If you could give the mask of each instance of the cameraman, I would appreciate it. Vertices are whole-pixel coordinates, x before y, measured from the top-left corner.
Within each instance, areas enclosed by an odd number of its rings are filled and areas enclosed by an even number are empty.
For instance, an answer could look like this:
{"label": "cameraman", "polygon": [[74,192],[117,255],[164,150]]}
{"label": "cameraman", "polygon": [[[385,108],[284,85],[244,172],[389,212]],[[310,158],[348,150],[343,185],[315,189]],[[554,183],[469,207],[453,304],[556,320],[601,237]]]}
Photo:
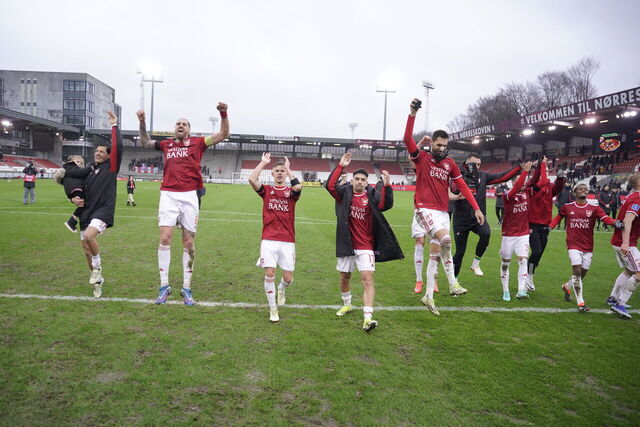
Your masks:
{"label": "cameraman", "polygon": [[[473,208],[464,198],[454,201],[453,214],[453,226],[456,252],[453,258],[455,276],[458,278],[466,248],[469,232],[473,232],[480,237],[476,247],[475,257],[470,268],[476,276],[484,276],[480,266],[480,260],[488,246],[491,232],[490,227],[486,221],[482,226],[476,221]],[[461,170],[463,179],[470,189],[476,200],[482,212],[486,217],[486,186],[508,181],[521,171],[521,166],[516,166],[499,174],[493,174],[480,171],[481,159],[477,154],[470,154],[465,161]],[[457,188],[452,188],[454,194],[458,193]]]}
{"label": "cameraman", "polygon": [[32,161],[28,161],[28,165],[22,171],[24,175],[23,180],[24,193],[23,196],[23,204],[27,205],[29,199],[29,203],[34,204],[36,196],[35,191],[37,172]]}

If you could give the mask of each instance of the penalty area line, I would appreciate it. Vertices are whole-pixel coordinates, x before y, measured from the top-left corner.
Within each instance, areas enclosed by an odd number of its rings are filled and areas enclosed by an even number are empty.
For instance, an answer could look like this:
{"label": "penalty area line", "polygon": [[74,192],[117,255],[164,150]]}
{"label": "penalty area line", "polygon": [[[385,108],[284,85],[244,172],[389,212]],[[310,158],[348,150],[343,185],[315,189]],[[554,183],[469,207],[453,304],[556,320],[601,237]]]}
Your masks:
{"label": "penalty area line", "polygon": [[[29,294],[0,294],[0,298],[75,301],[93,302],[97,303],[118,302],[144,304],[150,305],[156,302],[151,299],[140,299],[130,298],[108,297],[98,299],[88,296],[43,295]],[[485,313],[508,312],[547,313],[577,313],[575,308],[571,309],[539,307],[474,307],[470,306],[454,307],[439,306],[438,311],[455,312],[480,312]],[[250,303],[242,302],[230,302],[198,301],[196,305],[207,307],[246,308],[268,308],[267,304]],[[318,305],[296,304],[285,304],[282,308],[305,309],[311,309],[318,310],[327,309],[336,310],[341,308],[341,305]],[[376,306],[375,311],[427,311],[425,307],[421,306]],[[591,309],[590,312],[604,314],[613,314],[610,310],[604,309]],[[177,300],[167,301],[167,305],[183,305],[182,301]],[[630,313],[640,314],[640,310],[629,310]]]}

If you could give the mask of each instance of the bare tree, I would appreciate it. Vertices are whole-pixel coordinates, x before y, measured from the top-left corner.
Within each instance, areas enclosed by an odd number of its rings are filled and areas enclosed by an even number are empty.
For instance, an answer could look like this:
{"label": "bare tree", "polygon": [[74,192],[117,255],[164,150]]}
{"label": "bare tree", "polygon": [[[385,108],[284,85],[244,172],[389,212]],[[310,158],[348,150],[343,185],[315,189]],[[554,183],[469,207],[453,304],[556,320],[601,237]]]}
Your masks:
{"label": "bare tree", "polygon": [[541,109],[542,101],[542,97],[538,88],[535,84],[528,82],[523,84],[519,83],[511,83],[500,89],[498,94],[506,99],[508,104],[514,113],[511,117],[516,116],[521,116],[532,113]]}
{"label": "bare tree", "polygon": [[450,132],[458,132],[475,127],[473,122],[465,112],[461,114],[457,115],[454,119],[447,123],[447,130]]}
{"label": "bare tree", "polygon": [[592,81],[595,74],[599,69],[601,65],[601,62],[593,57],[584,57],[568,69],[567,74],[569,79],[570,95],[570,102],[578,102],[597,96],[597,91]]}
{"label": "bare tree", "polygon": [[570,103],[570,80],[566,72],[560,71],[550,71],[540,74],[537,78],[537,83],[538,89],[541,99],[541,107],[545,110]]}

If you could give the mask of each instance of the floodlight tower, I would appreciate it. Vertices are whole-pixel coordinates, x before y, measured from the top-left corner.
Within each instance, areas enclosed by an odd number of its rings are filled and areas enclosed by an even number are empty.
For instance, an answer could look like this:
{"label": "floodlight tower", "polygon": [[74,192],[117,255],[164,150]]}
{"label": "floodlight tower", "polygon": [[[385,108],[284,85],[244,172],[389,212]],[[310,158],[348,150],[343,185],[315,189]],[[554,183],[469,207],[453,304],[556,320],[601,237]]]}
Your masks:
{"label": "floodlight tower", "polygon": [[349,127],[351,131],[351,136],[353,140],[354,137],[354,132],[357,127],[358,127],[358,123],[352,122],[353,123],[348,123],[348,127]]}
{"label": "floodlight tower", "polygon": [[144,110],[144,83],[148,82],[152,83],[151,98],[151,103],[150,126],[149,133],[153,130],[154,101],[154,95],[155,83],[163,83],[162,73],[159,67],[153,64],[143,63],[138,66],[137,74],[141,74],[140,91],[140,100],[141,104],[140,108]]}
{"label": "floodlight tower", "polygon": [[220,118],[216,117],[212,116],[213,117],[209,117],[209,121],[213,122],[212,123],[212,133],[215,133],[216,125],[219,119]]}
{"label": "floodlight tower", "polygon": [[422,84],[422,85],[425,91],[425,131],[429,131],[429,98],[430,90],[432,90],[435,88],[432,82],[424,80],[423,79]]}

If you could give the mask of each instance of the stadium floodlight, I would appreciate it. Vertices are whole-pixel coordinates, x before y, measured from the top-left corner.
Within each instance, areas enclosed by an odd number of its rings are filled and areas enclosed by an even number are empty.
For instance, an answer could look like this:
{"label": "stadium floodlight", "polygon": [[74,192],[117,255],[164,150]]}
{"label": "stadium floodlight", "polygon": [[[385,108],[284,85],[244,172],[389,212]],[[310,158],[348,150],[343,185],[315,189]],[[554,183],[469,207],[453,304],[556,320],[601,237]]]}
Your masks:
{"label": "stadium floodlight", "polygon": [[355,130],[358,126],[358,123],[354,122],[350,123],[348,123],[348,126],[351,130],[351,136],[353,139]]}
{"label": "stadium floodlight", "polygon": [[535,130],[531,129],[525,129],[522,133],[523,136],[529,136],[535,133]]}
{"label": "stadium floodlight", "polygon": [[424,79],[421,83],[424,89],[425,93],[425,103],[424,107],[425,121],[425,131],[429,131],[429,125],[430,103],[430,90],[434,90],[436,88],[432,82],[425,80]]}
{"label": "stadium floodlight", "polygon": [[153,130],[154,102],[154,93],[155,83],[163,83],[163,80],[161,68],[156,64],[145,62],[141,62],[138,66],[137,74],[141,74],[141,80],[140,84],[141,90],[141,109],[144,109],[144,83],[149,81],[152,85],[151,98],[151,103],[150,126],[149,131],[152,132]]}
{"label": "stadium floodlight", "polygon": [[472,144],[479,144],[481,142],[480,138],[475,138],[472,140]]}
{"label": "stadium floodlight", "polygon": [[12,122],[6,119],[3,119],[1,122],[2,126],[5,127],[10,127],[12,126]]}
{"label": "stadium floodlight", "polygon": [[585,125],[586,124],[592,124],[596,122],[596,118],[595,117],[591,117],[584,120]]}
{"label": "stadium floodlight", "polygon": [[389,93],[395,93],[400,83],[400,77],[398,73],[392,72],[388,72],[383,74],[379,77],[376,92],[380,93],[384,93],[384,106],[383,129],[383,140],[386,140],[386,135],[387,101]]}
{"label": "stadium floodlight", "polygon": [[[212,116],[210,118],[209,116],[209,121],[213,122],[212,123],[212,133],[216,133],[215,132],[216,125],[219,119],[218,117]],[[258,140],[254,141],[257,142],[257,141]],[[253,143],[253,140],[252,141]]]}
{"label": "stadium floodlight", "polygon": [[[624,111],[626,112],[622,113],[622,117],[626,118],[633,117],[637,115],[637,112],[635,111]],[[619,116],[617,115],[616,115],[617,117]]]}
{"label": "stadium floodlight", "polygon": [[557,126],[553,125],[549,126],[548,125],[548,130],[551,131],[556,130]]}

